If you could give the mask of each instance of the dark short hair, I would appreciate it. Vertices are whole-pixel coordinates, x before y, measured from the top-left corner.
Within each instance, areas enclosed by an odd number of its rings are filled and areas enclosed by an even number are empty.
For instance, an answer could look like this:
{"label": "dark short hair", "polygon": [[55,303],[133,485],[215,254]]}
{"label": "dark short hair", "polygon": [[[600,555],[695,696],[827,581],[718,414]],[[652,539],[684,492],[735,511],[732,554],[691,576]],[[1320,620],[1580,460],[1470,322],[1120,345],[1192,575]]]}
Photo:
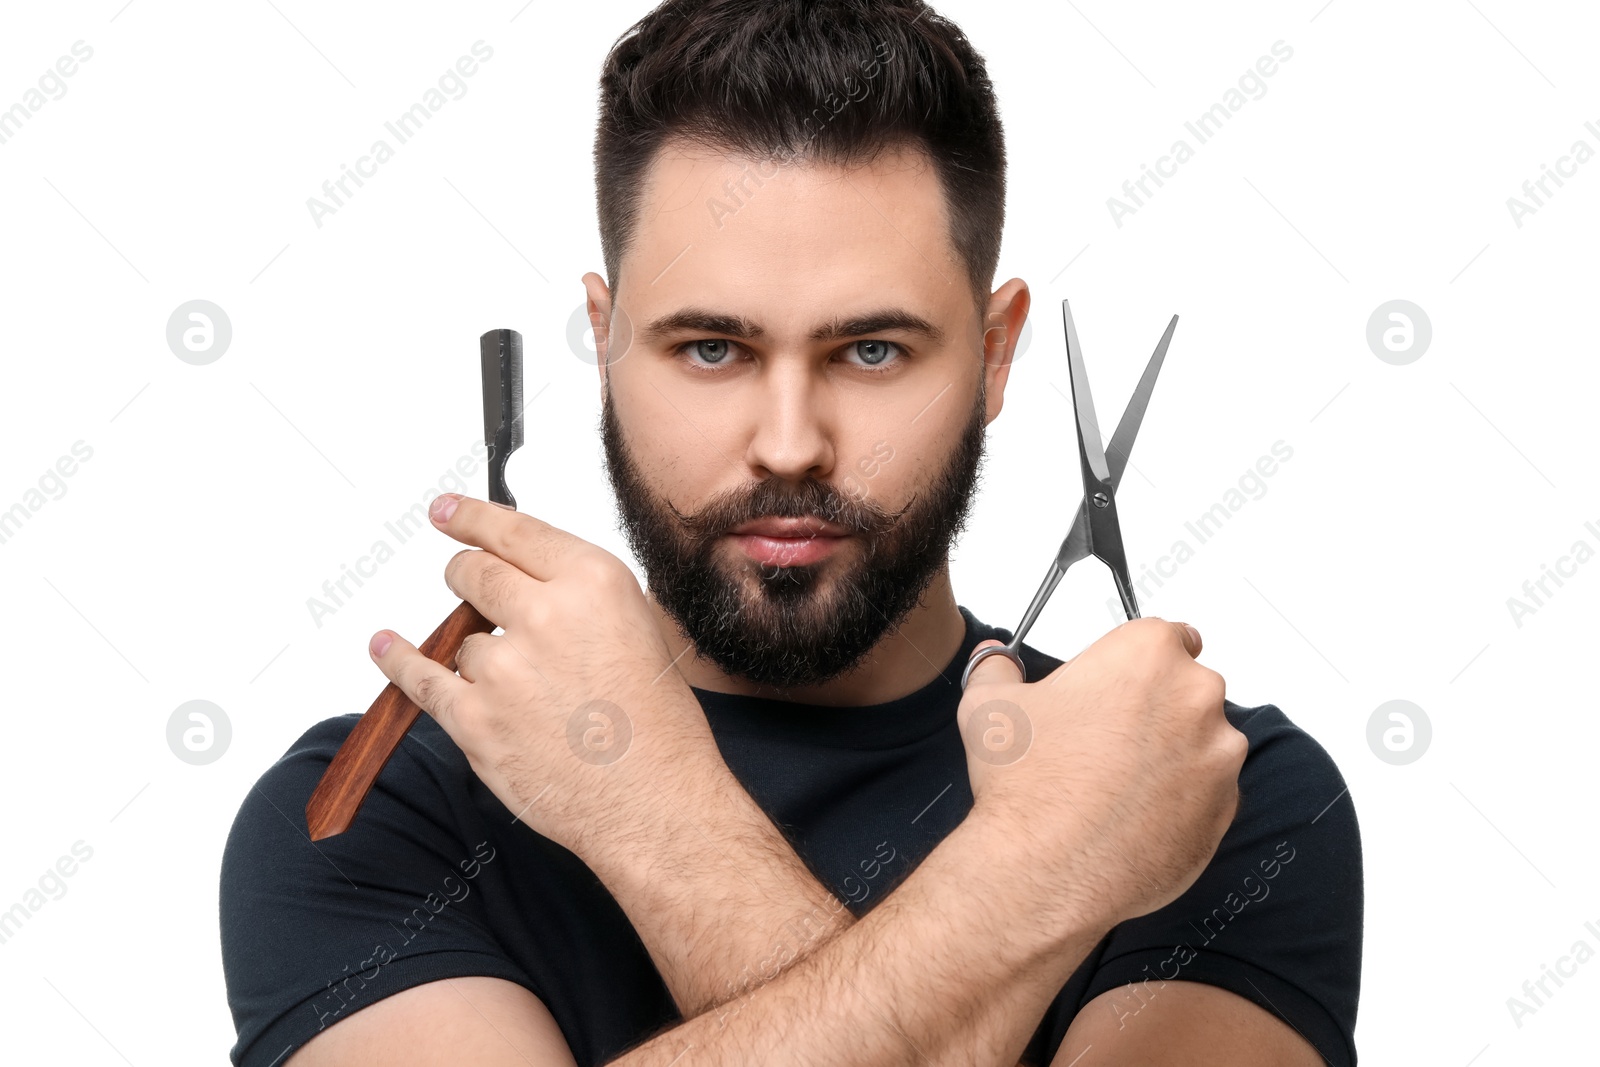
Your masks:
{"label": "dark short hair", "polygon": [[638,223],[645,174],[666,140],[679,139],[760,162],[816,162],[852,166],[871,162],[884,149],[915,146],[928,154],[942,186],[952,241],[980,313],[986,304],[998,261],[1004,219],[1005,155],[1002,125],[985,64],[958,27],[918,0],[665,0],[616,40],[603,65],[595,149],[598,219],[608,281],[615,299],[621,263]]}

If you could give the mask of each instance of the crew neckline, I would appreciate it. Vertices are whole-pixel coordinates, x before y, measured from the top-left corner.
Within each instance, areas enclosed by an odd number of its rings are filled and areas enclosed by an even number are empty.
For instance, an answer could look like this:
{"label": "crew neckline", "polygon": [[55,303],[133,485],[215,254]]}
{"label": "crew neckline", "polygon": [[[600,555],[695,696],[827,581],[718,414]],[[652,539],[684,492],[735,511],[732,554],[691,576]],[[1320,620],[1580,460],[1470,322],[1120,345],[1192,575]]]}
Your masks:
{"label": "crew neckline", "polygon": [[936,677],[915,691],[893,700],[868,705],[832,706],[722,692],[690,686],[714,730],[841,748],[890,748],[923,740],[954,721],[961,694],[961,675],[976,644],[991,637],[1009,641],[1010,634],[980,622],[966,607],[957,605],[967,627],[961,645]]}

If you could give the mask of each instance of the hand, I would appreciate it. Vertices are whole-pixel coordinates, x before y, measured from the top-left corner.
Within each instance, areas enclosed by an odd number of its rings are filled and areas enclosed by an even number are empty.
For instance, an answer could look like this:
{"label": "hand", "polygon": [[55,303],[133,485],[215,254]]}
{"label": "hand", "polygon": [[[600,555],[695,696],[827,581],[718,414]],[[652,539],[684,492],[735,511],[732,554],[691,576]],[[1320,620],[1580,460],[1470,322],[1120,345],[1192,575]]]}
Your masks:
{"label": "hand", "polygon": [[1186,624],[1145,617],[1122,624],[1041,680],[1024,683],[1015,665],[1000,655],[988,657],[974,669],[958,710],[976,808],[997,820],[999,833],[1027,839],[1028,878],[1059,898],[1066,886],[1077,890],[1071,906],[1104,917],[1108,926],[1156,910],[1180,897],[1208,864],[1237,809],[1237,780],[1249,745],[1224,716],[1224,678],[1194,661],[1201,648],[1199,634]]}
{"label": "hand", "polygon": [[635,826],[644,814],[660,808],[657,785],[681,775],[695,761],[713,760],[723,766],[698,701],[679,672],[636,577],[621,560],[604,550],[527,514],[457,494],[444,494],[429,509],[436,527],[474,549],[460,551],[445,565],[446,586],[505,631],[502,635],[471,634],[457,653],[458,676],[397,635],[383,648],[388,630],[375,635],[370,650],[383,673],[441,725],[467,757],[472,769],[508,809],[538,832],[576,851],[602,826]]}

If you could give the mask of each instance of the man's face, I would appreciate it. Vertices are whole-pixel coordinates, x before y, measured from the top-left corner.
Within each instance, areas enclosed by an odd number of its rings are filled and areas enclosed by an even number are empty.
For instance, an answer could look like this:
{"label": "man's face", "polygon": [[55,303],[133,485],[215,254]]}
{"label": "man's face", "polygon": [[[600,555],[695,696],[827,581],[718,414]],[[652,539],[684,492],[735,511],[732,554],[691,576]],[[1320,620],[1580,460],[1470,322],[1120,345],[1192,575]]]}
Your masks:
{"label": "man's face", "polygon": [[[986,425],[997,413],[1006,370],[984,364],[981,320],[948,234],[943,198],[935,174],[920,156],[894,153],[865,168],[760,165],[710,152],[668,149],[653,165],[634,243],[623,262],[606,355],[601,439],[625,534],[644,571],[651,595],[703,655],[727,674],[783,689],[819,684],[861,665],[867,653],[911,612],[942,568],[968,511],[982,459]],[[744,524],[774,516],[806,520],[800,541],[775,542],[731,533]],[[600,315],[610,310],[604,284],[591,275],[590,292]],[[836,536],[807,536],[825,521]]]}

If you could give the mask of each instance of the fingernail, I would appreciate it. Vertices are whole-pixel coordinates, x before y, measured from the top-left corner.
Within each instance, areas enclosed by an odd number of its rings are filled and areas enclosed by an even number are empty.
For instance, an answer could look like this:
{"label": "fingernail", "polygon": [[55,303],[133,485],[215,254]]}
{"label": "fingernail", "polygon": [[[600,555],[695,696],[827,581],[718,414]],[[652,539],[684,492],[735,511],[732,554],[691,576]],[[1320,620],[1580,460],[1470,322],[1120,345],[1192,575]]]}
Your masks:
{"label": "fingernail", "polygon": [[1196,644],[1201,643],[1201,636],[1198,630],[1188,623],[1183,623]]}
{"label": "fingernail", "polygon": [[435,499],[430,508],[430,514],[435,521],[441,523],[447,523],[459,505],[460,497],[456,494],[443,494]]}
{"label": "fingernail", "polygon": [[489,501],[490,503],[499,508],[510,511],[515,511],[516,509],[510,505],[504,504],[494,501]]}
{"label": "fingernail", "polygon": [[379,632],[370,642],[369,649],[374,658],[381,658],[392,644],[392,636],[386,632]]}

